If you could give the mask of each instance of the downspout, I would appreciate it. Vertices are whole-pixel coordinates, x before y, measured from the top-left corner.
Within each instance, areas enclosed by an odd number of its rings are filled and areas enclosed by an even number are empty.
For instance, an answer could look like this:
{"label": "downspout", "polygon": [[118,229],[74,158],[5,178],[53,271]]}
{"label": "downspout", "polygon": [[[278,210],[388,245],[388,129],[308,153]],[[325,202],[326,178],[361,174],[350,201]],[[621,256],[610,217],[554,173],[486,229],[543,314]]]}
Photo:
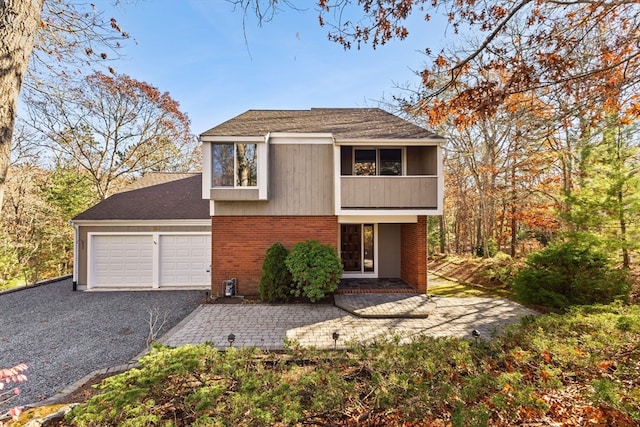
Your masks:
{"label": "downspout", "polygon": [[79,242],[79,227],[70,219],[69,223],[74,229],[74,235],[73,258],[73,269],[72,286],[72,290],[75,291],[77,290],[78,273],[79,259],[79,250],[78,246]]}

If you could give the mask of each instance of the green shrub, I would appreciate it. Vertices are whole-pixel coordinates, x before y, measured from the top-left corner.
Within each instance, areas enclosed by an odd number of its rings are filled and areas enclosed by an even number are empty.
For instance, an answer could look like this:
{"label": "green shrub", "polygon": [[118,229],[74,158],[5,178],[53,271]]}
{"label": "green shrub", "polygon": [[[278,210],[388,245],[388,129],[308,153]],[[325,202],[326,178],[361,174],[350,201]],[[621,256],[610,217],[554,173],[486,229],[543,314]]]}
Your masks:
{"label": "green shrub", "polygon": [[327,294],[336,290],[342,275],[342,263],[335,249],[329,245],[324,245],[316,241],[308,240],[305,242],[301,242],[294,245],[285,261],[288,269],[291,272],[294,284],[293,293],[297,296],[304,296],[315,302],[325,297]]}
{"label": "green shrub", "polygon": [[536,304],[558,309],[563,309],[571,305],[607,303],[616,299],[628,297],[631,287],[627,271],[614,268],[607,254],[590,240],[575,238],[565,242],[553,243],[545,249],[530,254],[526,261],[527,266],[516,275],[513,282],[513,290],[516,297],[524,303]]}
{"label": "green shrub", "polygon": [[487,252],[485,255],[485,249],[483,244],[479,243],[475,248],[475,252],[476,256],[481,257],[494,257],[498,252],[498,247],[497,243],[493,240],[487,240]]}
{"label": "green shrub", "polygon": [[279,301],[286,302],[291,298],[292,282],[292,277],[285,263],[288,252],[286,248],[280,243],[276,242],[267,250],[262,268],[262,273],[259,284],[259,292],[261,300],[269,302]]}
{"label": "green shrub", "polygon": [[313,425],[441,425],[443,419],[453,426],[566,425],[568,420],[600,414],[597,425],[640,425],[640,404],[638,351],[640,347],[640,306],[616,304],[593,306],[573,306],[566,313],[527,317],[523,322],[506,327],[501,333],[477,344],[468,339],[380,333],[370,344],[353,342],[345,351],[330,352],[299,346],[290,346],[285,354],[265,352],[245,347],[229,347],[223,352],[205,344],[185,346],[173,349],[156,346],[140,360],[140,367],[107,379],[98,387],[100,394],[75,407],[63,424],[84,427],[109,426],[233,426],[243,427]]}
{"label": "green shrub", "polygon": [[502,252],[497,252],[495,256],[490,259],[486,264],[486,268],[483,273],[483,276],[492,281],[502,284],[510,284],[515,276],[518,272],[518,261],[513,259],[511,256]]}

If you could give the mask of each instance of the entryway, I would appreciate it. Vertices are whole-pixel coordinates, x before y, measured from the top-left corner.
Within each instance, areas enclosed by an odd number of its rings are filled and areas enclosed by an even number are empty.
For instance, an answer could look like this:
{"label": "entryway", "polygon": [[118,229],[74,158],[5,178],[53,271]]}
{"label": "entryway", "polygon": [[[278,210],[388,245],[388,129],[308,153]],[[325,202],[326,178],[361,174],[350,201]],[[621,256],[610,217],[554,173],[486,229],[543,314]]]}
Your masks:
{"label": "entryway", "polygon": [[338,289],[334,292],[338,294],[371,293],[417,293],[417,290],[400,278],[343,278],[340,282]]}
{"label": "entryway", "polygon": [[366,274],[375,275],[376,270],[375,253],[375,241],[376,237],[374,224],[341,224],[341,257],[345,274],[350,275],[362,275]]}

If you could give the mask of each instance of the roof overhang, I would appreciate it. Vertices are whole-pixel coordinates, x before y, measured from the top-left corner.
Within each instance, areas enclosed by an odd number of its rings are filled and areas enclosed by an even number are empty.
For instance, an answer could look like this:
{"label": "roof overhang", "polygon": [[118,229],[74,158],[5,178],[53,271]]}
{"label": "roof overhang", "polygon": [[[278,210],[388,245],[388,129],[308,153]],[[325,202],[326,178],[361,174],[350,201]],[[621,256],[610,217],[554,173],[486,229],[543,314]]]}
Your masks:
{"label": "roof overhang", "polygon": [[200,142],[219,142],[223,143],[242,142],[265,142],[267,136],[212,136],[200,135]]}
{"label": "roof overhang", "polygon": [[211,226],[211,219],[186,219],[164,220],[120,220],[106,219],[104,220],[70,220],[69,224],[73,226],[154,226],[189,226],[193,227],[200,226]]}
{"label": "roof overhang", "polygon": [[441,145],[446,142],[446,138],[402,138],[368,139],[353,139],[345,138],[343,139],[335,138],[335,145],[348,145],[355,146],[360,145],[364,146],[379,145],[399,145],[408,146]]}

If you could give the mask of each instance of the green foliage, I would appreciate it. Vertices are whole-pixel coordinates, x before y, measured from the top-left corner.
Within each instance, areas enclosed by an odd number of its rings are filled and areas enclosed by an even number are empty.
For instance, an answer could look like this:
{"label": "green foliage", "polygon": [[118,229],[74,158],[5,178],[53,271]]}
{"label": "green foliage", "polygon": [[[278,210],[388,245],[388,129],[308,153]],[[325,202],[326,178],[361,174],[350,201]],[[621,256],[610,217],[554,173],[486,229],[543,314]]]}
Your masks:
{"label": "green foliage", "polygon": [[305,412],[326,413],[335,409],[336,405],[356,398],[355,389],[329,361],[321,362],[313,369],[305,365],[270,359],[266,361],[256,349],[230,348],[223,353],[207,345],[188,346],[172,349],[155,346],[150,354],[140,360],[141,367],[107,379],[98,388],[103,392],[72,411],[67,417],[67,421],[76,426],[111,426],[174,425],[165,423],[177,422],[181,425],[268,426],[279,422],[290,426],[303,418]]}
{"label": "green foliage", "polygon": [[294,284],[293,294],[297,296],[304,296],[315,302],[323,298],[329,293],[337,289],[343,271],[341,261],[335,249],[329,245],[324,245],[316,241],[309,240],[295,244],[284,262],[291,273]]}
{"label": "green foliage", "polygon": [[280,301],[286,302],[291,298],[292,280],[291,274],[287,268],[285,261],[289,251],[280,243],[276,242],[267,250],[262,268],[262,273],[259,284],[259,292],[261,300],[269,302]]}
{"label": "green foliage", "polygon": [[16,167],[7,184],[5,204],[0,222],[0,287],[8,287],[18,284],[34,283],[40,280],[69,274],[72,270],[73,254],[73,228],[68,225],[69,219],[90,206],[95,200],[90,182],[86,176],[77,169],[58,166],[51,171],[25,165]]}
{"label": "green foliage", "polygon": [[612,265],[609,255],[598,246],[597,242],[584,236],[573,236],[570,240],[563,242],[556,242],[544,249],[530,254],[526,261],[527,266],[518,272],[513,282],[513,290],[516,297],[524,303],[541,305],[557,309],[562,309],[575,304],[607,303],[619,298],[627,298],[631,288],[627,270],[615,269]]}
{"label": "green foliage", "polygon": [[509,255],[502,252],[497,252],[494,257],[489,260],[483,273],[483,274],[487,279],[504,284],[510,284],[514,277],[518,272],[518,262]]}
{"label": "green foliage", "polygon": [[19,284],[24,284],[24,280],[17,279],[20,272],[20,264],[18,260],[17,248],[13,246],[10,238],[1,223],[0,226],[0,290],[7,289],[18,285]]}
{"label": "green foliage", "polygon": [[488,240],[486,243],[486,254],[485,251],[485,246],[482,242],[476,246],[475,251],[476,256],[481,257],[494,257],[498,253],[498,249],[497,243],[493,240]]}
{"label": "green foliage", "polygon": [[629,251],[638,250],[637,219],[640,212],[640,176],[637,172],[636,160],[640,152],[637,141],[638,121],[628,126],[621,125],[615,114],[607,115],[598,130],[598,134],[581,143],[579,154],[579,161],[582,173],[577,176],[578,185],[567,194],[565,204],[571,208],[562,215],[575,229],[597,233],[612,250],[622,254],[622,262],[629,266]]}
{"label": "green foliage", "polygon": [[634,425],[640,422],[640,363],[640,334],[624,325],[640,325],[640,306],[613,305],[573,307],[568,313],[525,318],[523,323],[509,326],[502,335],[478,343],[464,339],[393,335],[381,338],[370,345],[354,345],[345,352],[322,352],[293,345],[286,354],[267,353],[245,348],[230,348],[222,352],[207,345],[187,346],[174,349],[156,347],[140,361],[141,367],[105,380],[99,387],[102,394],[75,408],[65,420],[75,426],[197,425],[204,426],[347,425],[355,419],[369,420],[371,425],[415,425],[494,426],[552,424],[572,425],[571,420],[591,418],[597,425]]}
{"label": "green foliage", "polygon": [[441,218],[438,216],[427,216],[428,232],[427,239],[427,247],[430,255],[436,254],[440,252],[442,240],[445,238],[444,234],[444,230],[441,230],[440,224]]}
{"label": "green foliage", "polygon": [[48,182],[41,185],[45,200],[59,210],[61,217],[67,221],[90,207],[98,201],[94,191],[92,183],[88,176],[76,169],[58,166],[50,174]]}

